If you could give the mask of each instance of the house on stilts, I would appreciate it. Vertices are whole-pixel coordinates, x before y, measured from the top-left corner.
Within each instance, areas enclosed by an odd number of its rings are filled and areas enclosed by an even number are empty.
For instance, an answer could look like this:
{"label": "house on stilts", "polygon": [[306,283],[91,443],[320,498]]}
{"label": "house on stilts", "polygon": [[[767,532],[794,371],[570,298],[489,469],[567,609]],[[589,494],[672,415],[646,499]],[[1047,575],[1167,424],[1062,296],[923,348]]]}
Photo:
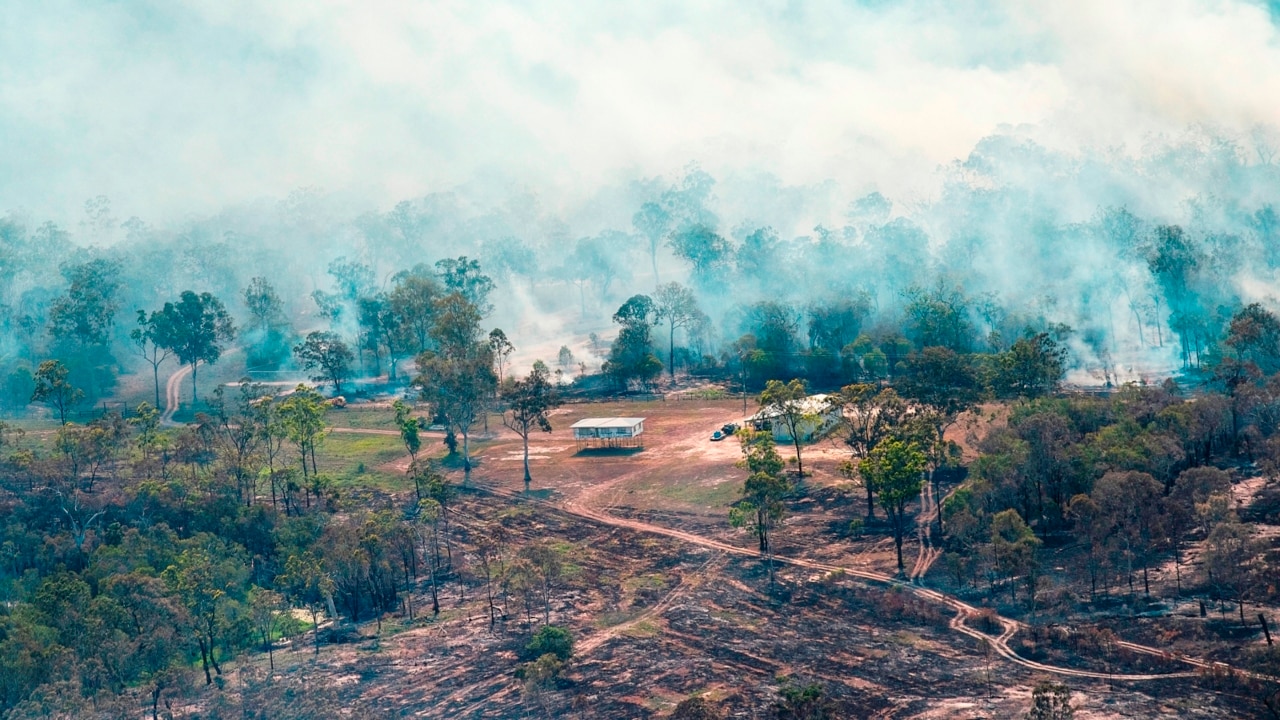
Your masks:
{"label": "house on stilts", "polygon": [[609,418],[585,418],[572,425],[575,441],[579,450],[587,448],[643,448],[644,418],[630,417],[611,417]]}

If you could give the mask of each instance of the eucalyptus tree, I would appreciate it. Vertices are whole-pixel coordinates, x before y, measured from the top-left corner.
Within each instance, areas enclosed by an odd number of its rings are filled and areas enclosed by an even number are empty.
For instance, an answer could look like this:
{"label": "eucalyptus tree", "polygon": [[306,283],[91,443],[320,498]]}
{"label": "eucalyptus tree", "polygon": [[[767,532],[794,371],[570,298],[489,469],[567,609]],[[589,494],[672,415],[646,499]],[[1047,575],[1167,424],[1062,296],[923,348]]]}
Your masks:
{"label": "eucalyptus tree", "polygon": [[926,457],[915,444],[891,438],[879,443],[859,464],[858,469],[867,484],[879,497],[881,505],[890,517],[897,556],[897,565],[900,572],[905,569],[902,554],[902,548],[905,526],[905,507],[908,500],[919,494],[922,488]]}
{"label": "eucalyptus tree", "polygon": [[1271,576],[1264,564],[1259,562],[1259,555],[1266,547],[1265,543],[1253,538],[1251,528],[1239,522],[1226,522],[1215,527],[1206,540],[1204,554],[1204,567],[1211,585],[1220,592],[1225,592],[1237,604],[1241,625],[1245,623],[1244,604],[1254,590],[1265,583],[1264,578]]}
{"label": "eucalyptus tree", "polygon": [[656,322],[664,322],[668,325],[669,354],[668,371],[673,380],[675,373],[675,333],[677,329],[687,329],[697,324],[705,317],[698,306],[696,297],[690,289],[676,282],[670,282],[658,287],[653,296],[655,309],[654,314]]}
{"label": "eucalyptus tree", "polygon": [[[844,387],[831,401],[841,416],[843,428],[843,440],[850,449],[854,459],[864,458],[899,427],[909,414],[909,406],[892,388],[881,389],[876,384],[853,384]],[[874,493],[870,485],[864,482],[867,504],[867,520],[874,518]]]}
{"label": "eucalyptus tree", "polygon": [[437,302],[445,295],[443,285],[430,268],[424,265],[419,265],[410,270],[399,273],[393,278],[394,286],[387,296],[388,309],[396,319],[396,327],[405,352],[411,355],[417,355],[429,349],[432,345],[431,333],[436,321]]}
{"label": "eucalyptus tree", "polygon": [[529,436],[535,429],[551,433],[552,427],[548,417],[550,411],[562,404],[554,384],[550,381],[545,364],[536,363],[529,375],[522,379],[509,379],[502,384],[499,397],[506,406],[503,413],[503,424],[521,437],[523,445],[523,460],[525,493],[529,492],[531,481],[529,461]]}
{"label": "eucalyptus tree", "polygon": [[780,523],[786,512],[784,498],[792,490],[783,473],[784,464],[777,452],[771,434],[744,430],[740,440],[744,457],[742,464],[749,473],[740,492],[740,498],[732,507],[729,514],[730,524],[734,527],[749,529],[756,537],[760,555],[767,565],[771,583],[773,578],[771,532]]}
{"label": "eucalyptus tree", "polygon": [[135,352],[152,366],[155,395],[155,407],[160,407],[160,393],[158,377],[158,367],[173,354],[172,349],[163,346],[163,341],[171,336],[172,330],[164,325],[169,319],[162,313],[152,311],[149,317],[145,311],[137,310],[137,326],[130,332],[130,338],[135,348]]}
{"label": "eucalyptus tree", "polygon": [[336,619],[333,598],[336,588],[335,582],[320,560],[310,550],[297,554],[291,555],[286,559],[284,571],[276,580],[277,585],[284,589],[284,593],[294,606],[304,608],[310,615],[313,621],[314,654],[318,656],[320,640],[318,625],[319,614],[327,608],[331,617]]}
{"label": "eucalyptus tree", "polygon": [[713,285],[721,279],[724,272],[728,267],[733,248],[731,243],[708,225],[696,224],[684,227],[672,233],[668,242],[675,254],[688,262],[694,277],[703,287]]}
{"label": "eucalyptus tree", "polygon": [[323,441],[325,428],[324,419],[327,407],[323,397],[313,389],[300,383],[291,394],[279,403],[278,414],[284,433],[295,446],[299,455],[304,481],[318,471],[315,456],[317,446]]}
{"label": "eucalyptus tree", "polygon": [[1037,581],[1036,573],[1038,568],[1036,554],[1041,542],[1015,509],[1009,508],[996,514],[991,520],[991,549],[997,573],[1008,580],[1012,599],[1016,599],[1016,584],[1012,581],[1019,576],[1025,577],[1028,585],[1028,603],[1034,606]]}
{"label": "eucalyptus tree", "polygon": [[214,444],[219,450],[218,457],[236,483],[237,494],[246,507],[252,505],[257,492],[259,454],[265,435],[261,426],[262,416],[253,405],[266,393],[262,385],[242,380],[234,396],[228,399],[225,385],[215,388],[213,400],[210,404],[211,415],[197,414],[197,422],[211,430]]}
{"label": "eucalyptus tree", "polygon": [[163,320],[161,326],[165,333],[159,340],[159,344],[172,351],[182,363],[192,368],[193,403],[198,402],[198,390],[197,373],[199,363],[214,364],[221,356],[225,345],[236,338],[236,330],[233,322],[220,299],[207,292],[198,294],[189,290],[182,293],[177,303],[167,302],[159,312]]}
{"label": "eucalyptus tree", "polygon": [[504,380],[505,369],[511,355],[515,349],[514,345],[509,341],[505,333],[499,328],[494,328],[488,335],[489,347],[494,359],[494,363],[499,383]]}
{"label": "eucalyptus tree", "polygon": [[77,403],[84,398],[84,392],[70,383],[68,370],[62,362],[57,360],[42,361],[33,376],[35,384],[31,400],[35,402],[43,402],[58,411],[60,423],[66,425],[66,413]]}
{"label": "eucalyptus tree", "polygon": [[782,424],[788,431],[796,454],[797,470],[800,477],[804,477],[801,448],[806,431],[816,426],[818,413],[826,409],[814,407],[804,381],[800,379],[794,379],[787,383],[776,380],[769,380],[759,399],[760,406],[771,413],[771,421]]}
{"label": "eucalyptus tree", "polygon": [[488,299],[494,288],[493,280],[482,272],[479,261],[465,256],[442,259],[435,264],[438,276],[448,292],[459,294],[478,309],[482,315],[488,315],[494,308]]}
{"label": "eucalyptus tree", "polygon": [[632,224],[648,241],[651,262],[655,285],[660,282],[657,264],[657,252],[660,244],[671,228],[673,220],[671,214],[658,203],[652,202],[645,202],[632,218]]}
{"label": "eucalyptus tree", "polygon": [[305,340],[293,349],[296,356],[306,370],[319,369],[319,374],[310,378],[317,382],[332,382],[335,393],[341,393],[342,381],[351,376],[351,365],[355,358],[350,348],[336,333],[324,331],[315,331],[308,334]]}
{"label": "eucalyptus tree", "polygon": [[248,348],[250,366],[276,367],[288,352],[288,339],[292,332],[284,312],[283,302],[270,282],[264,277],[253,278],[243,291],[242,297],[249,315],[245,336],[245,341]]}
{"label": "eucalyptus tree", "polygon": [[50,332],[54,339],[72,341],[83,351],[93,347],[104,347],[109,344],[116,311],[119,305],[117,295],[121,287],[120,276],[121,267],[118,261],[99,258],[82,264],[66,266],[61,270],[69,285],[65,294],[56,298],[49,309]]}
{"label": "eucalyptus tree", "polygon": [[494,370],[493,352],[486,337],[482,335],[480,325],[482,314],[479,308],[460,292],[453,292],[437,301],[436,322],[430,334],[439,349],[422,353],[417,360],[419,375],[412,381],[421,391],[424,399],[432,403],[451,428],[462,436],[464,476],[469,479],[472,467],[469,452],[470,431],[487,411],[497,380]]}
{"label": "eucalyptus tree", "polygon": [[410,455],[412,469],[417,462],[417,456],[422,444],[420,435],[421,425],[418,418],[413,416],[411,407],[402,400],[395,400],[392,406],[394,414],[394,421],[400,433],[402,441]]}
{"label": "eucalyptus tree", "polygon": [[613,316],[613,321],[622,327],[611,346],[609,356],[603,367],[604,372],[624,389],[631,380],[636,379],[647,384],[661,373],[661,361],[653,354],[651,344],[651,332],[654,321],[655,306],[653,301],[648,295],[638,294],[628,299]]}
{"label": "eucalyptus tree", "polygon": [[215,649],[223,632],[227,630],[228,605],[238,604],[237,591],[247,579],[248,566],[234,545],[212,538],[206,547],[195,546],[184,549],[160,575],[169,589],[187,609],[192,621],[191,629],[199,646],[206,684],[212,684],[210,665],[219,676],[223,673]]}

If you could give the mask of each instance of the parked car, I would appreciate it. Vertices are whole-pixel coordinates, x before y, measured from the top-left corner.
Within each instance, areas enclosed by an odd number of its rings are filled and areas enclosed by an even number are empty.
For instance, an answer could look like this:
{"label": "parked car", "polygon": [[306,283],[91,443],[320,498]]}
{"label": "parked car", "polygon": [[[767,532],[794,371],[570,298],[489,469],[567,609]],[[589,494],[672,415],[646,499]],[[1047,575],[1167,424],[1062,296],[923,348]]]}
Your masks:
{"label": "parked car", "polygon": [[726,436],[735,434],[738,431],[739,427],[736,423],[727,423],[722,427],[721,432]]}
{"label": "parked car", "polygon": [[726,436],[722,431],[718,430],[711,435],[710,440],[714,442],[723,440]]}

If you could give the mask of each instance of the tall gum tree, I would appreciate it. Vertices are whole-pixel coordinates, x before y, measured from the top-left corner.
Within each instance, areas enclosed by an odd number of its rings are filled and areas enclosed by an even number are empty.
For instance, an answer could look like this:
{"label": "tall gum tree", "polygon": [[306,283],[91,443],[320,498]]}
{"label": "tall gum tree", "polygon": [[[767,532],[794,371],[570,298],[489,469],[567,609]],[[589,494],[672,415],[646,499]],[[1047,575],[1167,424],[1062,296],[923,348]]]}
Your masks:
{"label": "tall gum tree", "polygon": [[192,369],[193,404],[198,403],[198,363],[215,364],[222,354],[224,344],[231,342],[236,336],[236,329],[221,300],[207,292],[198,294],[189,290],[183,292],[178,303],[167,302],[159,312],[163,320],[164,335],[159,341],[160,345],[172,351],[183,364],[190,365]]}
{"label": "tall gum tree", "polygon": [[732,527],[749,529],[756,537],[760,555],[767,565],[771,583],[773,578],[771,531],[785,516],[786,507],[783,499],[792,489],[783,474],[784,464],[769,433],[744,430],[740,440],[744,457],[740,464],[749,473],[740,492],[740,499],[730,510],[729,517]]}
{"label": "tall gum tree", "polygon": [[172,331],[164,325],[168,318],[162,313],[152,311],[149,317],[143,310],[137,310],[137,325],[129,335],[135,349],[135,353],[147,361],[153,368],[153,376],[155,395],[155,407],[160,407],[160,393],[157,367],[172,355],[172,349],[161,346],[161,341],[170,336]]}
{"label": "tall gum tree", "polygon": [[[908,416],[908,405],[892,388],[880,389],[878,385],[862,383],[845,386],[831,402],[840,413],[844,431],[844,442],[850,449],[855,461],[864,458],[882,441],[888,437]],[[869,484],[864,483],[867,505],[867,520],[874,518],[874,494]]]}
{"label": "tall gum tree", "polygon": [[525,379],[509,379],[503,383],[500,393],[501,400],[506,406],[503,415],[503,424],[521,437],[523,445],[523,462],[525,493],[530,491],[531,477],[529,461],[529,435],[536,429],[550,433],[552,429],[548,416],[549,411],[562,404],[554,384],[550,381],[546,366],[539,362]]}
{"label": "tall gum tree", "polygon": [[894,439],[888,439],[881,443],[859,463],[859,470],[868,486],[879,496],[881,505],[889,515],[892,525],[899,573],[905,569],[902,554],[902,549],[907,501],[921,492],[926,458],[915,444]]}
{"label": "tall gum tree", "polygon": [[655,307],[655,319],[659,322],[664,322],[668,325],[669,355],[668,369],[671,379],[675,378],[675,344],[674,346],[676,329],[687,329],[696,324],[703,315],[697,304],[696,298],[690,289],[676,282],[670,282],[658,287],[653,296]]}
{"label": "tall gum tree", "polygon": [[424,399],[432,403],[453,429],[462,436],[464,478],[469,479],[472,466],[469,450],[470,431],[486,412],[497,382],[492,351],[487,338],[482,336],[480,326],[482,315],[480,309],[460,292],[453,292],[437,301],[436,321],[431,334],[439,350],[425,352],[418,357],[419,374],[413,384],[420,388]]}
{"label": "tall gum tree", "polygon": [[808,392],[804,380],[794,379],[787,383],[776,380],[769,380],[758,401],[763,408],[771,408],[776,414],[772,422],[781,422],[789,431],[796,454],[798,475],[803,479],[804,473],[801,452],[803,429],[816,420],[816,416],[806,403]]}

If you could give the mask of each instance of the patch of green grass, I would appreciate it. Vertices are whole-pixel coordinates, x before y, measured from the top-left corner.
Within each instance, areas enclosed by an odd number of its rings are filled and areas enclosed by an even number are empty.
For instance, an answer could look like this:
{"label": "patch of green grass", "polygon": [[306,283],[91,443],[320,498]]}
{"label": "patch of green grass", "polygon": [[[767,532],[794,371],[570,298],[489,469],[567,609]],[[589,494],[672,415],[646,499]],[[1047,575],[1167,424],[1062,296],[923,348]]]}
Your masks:
{"label": "patch of green grass", "polygon": [[696,481],[669,480],[660,485],[658,492],[661,497],[687,505],[710,508],[727,507],[740,498],[741,481],[730,479],[715,483],[707,483]]}
{"label": "patch of green grass", "polygon": [[[326,415],[326,421],[330,426],[366,429],[398,430],[394,422],[394,411],[387,407],[369,407],[353,404],[343,408],[332,408]],[[426,415],[425,409],[420,412],[415,412],[415,415]]]}
{"label": "patch of green grass", "polygon": [[530,516],[535,514],[535,508],[530,505],[514,505],[502,510],[498,515],[498,520],[522,518]]}
{"label": "patch of green grass", "polygon": [[667,585],[665,577],[659,573],[650,573],[631,577],[626,579],[623,584],[625,591],[633,593],[641,589],[662,590],[666,589]]}
{"label": "patch of green grass", "polygon": [[318,448],[316,454],[319,470],[337,475],[344,475],[356,472],[363,463],[365,472],[372,472],[380,465],[403,458],[407,453],[400,438],[396,436],[368,434],[340,433],[329,433]]}
{"label": "patch of green grass", "polygon": [[334,478],[334,486],[343,490],[376,490],[387,493],[402,492],[412,490],[413,486],[412,482],[407,476],[383,471],[362,473],[351,473]]}
{"label": "patch of green grass", "polygon": [[7,426],[24,431],[29,433],[47,430],[56,430],[58,426],[57,417],[51,417],[22,416],[20,417],[0,417],[0,422],[4,422]]}
{"label": "patch of green grass", "polygon": [[571,557],[576,555],[579,549],[587,549],[584,547],[562,539],[556,539],[549,542],[549,547],[561,554],[567,557]]}
{"label": "patch of green grass", "polygon": [[661,628],[656,624],[647,620],[643,620],[624,630],[623,634],[631,637],[642,638],[653,637],[661,633]]}
{"label": "patch of green grass", "polygon": [[909,647],[918,647],[924,644],[921,637],[917,634],[912,632],[903,630],[894,632],[889,636],[892,641],[898,644]]}

